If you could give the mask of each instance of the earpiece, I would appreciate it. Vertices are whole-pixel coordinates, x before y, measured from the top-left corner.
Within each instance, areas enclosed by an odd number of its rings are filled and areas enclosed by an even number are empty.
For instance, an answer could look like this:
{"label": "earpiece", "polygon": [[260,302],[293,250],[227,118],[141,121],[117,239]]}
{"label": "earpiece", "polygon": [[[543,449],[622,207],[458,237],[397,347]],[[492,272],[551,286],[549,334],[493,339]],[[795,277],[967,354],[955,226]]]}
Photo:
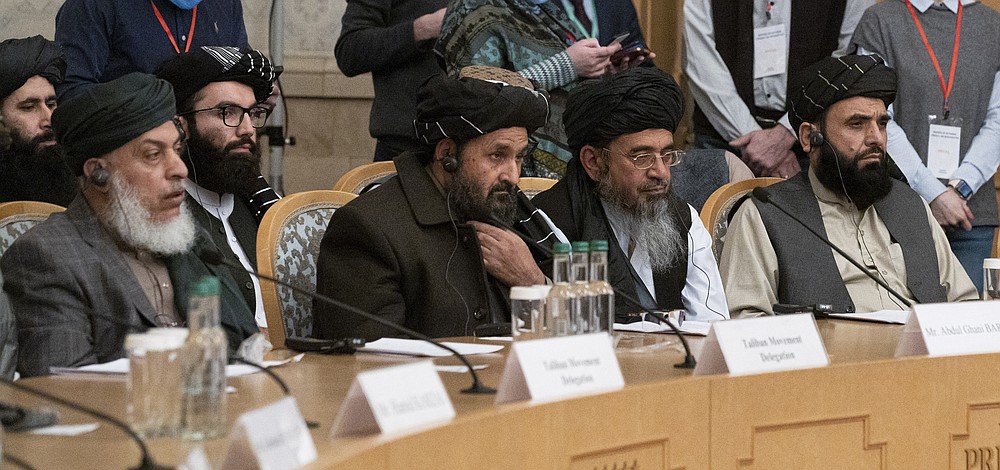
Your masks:
{"label": "earpiece", "polygon": [[819,147],[825,143],[825,136],[815,127],[811,127],[810,135],[809,138],[809,142],[812,147]]}
{"label": "earpiece", "polygon": [[89,179],[92,184],[98,187],[105,187],[108,183],[110,179],[110,172],[102,166],[98,165],[93,171],[90,175]]}
{"label": "earpiece", "polygon": [[445,171],[449,173],[455,173],[458,169],[459,164],[458,160],[455,156],[451,155],[446,155],[442,160],[442,166]]}

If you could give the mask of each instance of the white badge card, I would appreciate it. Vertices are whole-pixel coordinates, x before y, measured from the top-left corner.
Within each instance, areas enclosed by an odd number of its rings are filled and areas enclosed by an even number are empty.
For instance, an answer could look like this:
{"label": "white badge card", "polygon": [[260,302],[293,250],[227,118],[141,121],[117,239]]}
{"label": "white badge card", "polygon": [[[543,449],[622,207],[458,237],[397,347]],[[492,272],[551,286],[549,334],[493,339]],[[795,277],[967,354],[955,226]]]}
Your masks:
{"label": "white badge card", "polygon": [[317,453],[313,440],[294,398],[286,397],[274,403],[243,414],[237,419],[230,437],[229,449],[222,470],[250,469],[289,470],[299,468],[316,460]]}
{"label": "white badge card", "polygon": [[333,425],[332,433],[334,437],[394,432],[448,421],[455,416],[454,408],[432,361],[422,361],[413,363],[373,370],[359,373],[352,384]]}
{"label": "white badge card", "polygon": [[925,304],[915,304],[911,315],[900,337],[896,352],[896,357],[917,355],[944,356],[1000,352],[1000,318],[996,313],[997,303],[992,301],[977,301],[973,302]]}
{"label": "white badge card", "polygon": [[592,334],[558,337],[513,343],[498,389],[496,403],[500,404],[526,400],[539,401],[550,401],[585,394],[615,390],[624,387],[624,380],[614,350],[611,339],[607,333]]}
{"label": "white badge card", "polygon": [[773,26],[754,28],[754,79],[785,73],[787,66],[787,45],[785,25],[779,24]]}
{"label": "white badge card", "polygon": [[927,167],[936,178],[950,179],[958,168],[960,163],[961,126],[962,120],[958,118],[941,119],[934,115],[928,116],[929,126],[927,160]]}
{"label": "white badge card", "polygon": [[829,360],[812,314],[796,314],[714,322],[695,368],[694,375],[707,375],[727,372],[732,375],[744,375],[827,366]]}

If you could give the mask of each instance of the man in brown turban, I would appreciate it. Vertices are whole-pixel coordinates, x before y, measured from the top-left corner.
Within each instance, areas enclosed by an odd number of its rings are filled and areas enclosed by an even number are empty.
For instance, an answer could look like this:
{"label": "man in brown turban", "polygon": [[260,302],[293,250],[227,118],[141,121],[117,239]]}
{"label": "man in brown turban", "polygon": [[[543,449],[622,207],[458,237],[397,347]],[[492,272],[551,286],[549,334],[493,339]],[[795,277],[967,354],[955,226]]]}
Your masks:
{"label": "man in brown turban", "polygon": [[[849,55],[838,58],[826,58],[792,76],[787,99],[790,120],[810,161],[809,170],[755,193],[752,199],[742,205],[729,226],[720,265],[732,315],[771,314],[775,303],[809,306],[826,303],[836,312],[866,312],[907,309],[906,303],[925,303],[975,299],[978,293],[949,247],[948,241],[925,202],[905,184],[890,177],[886,144],[887,106],[895,97],[895,73],[876,55]],[[846,252],[908,301],[901,301],[807,230],[807,226]]]}

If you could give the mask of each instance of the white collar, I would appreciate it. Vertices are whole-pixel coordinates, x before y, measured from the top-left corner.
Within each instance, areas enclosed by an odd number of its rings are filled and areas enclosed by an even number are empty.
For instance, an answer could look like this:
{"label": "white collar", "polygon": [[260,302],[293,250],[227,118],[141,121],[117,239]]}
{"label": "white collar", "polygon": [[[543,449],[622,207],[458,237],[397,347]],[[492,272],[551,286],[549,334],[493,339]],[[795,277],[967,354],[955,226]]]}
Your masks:
{"label": "white collar", "polygon": [[[921,13],[925,12],[935,3],[934,0],[910,0],[910,3]],[[945,0],[944,4],[948,9],[954,13],[957,13],[959,0]],[[961,4],[964,6],[974,3],[979,0],[961,0]]]}
{"label": "white collar", "polygon": [[219,194],[213,191],[203,188],[189,179],[185,179],[183,183],[186,192],[192,196],[198,204],[207,209],[216,209],[227,216],[232,213],[234,202],[234,197],[232,193]]}

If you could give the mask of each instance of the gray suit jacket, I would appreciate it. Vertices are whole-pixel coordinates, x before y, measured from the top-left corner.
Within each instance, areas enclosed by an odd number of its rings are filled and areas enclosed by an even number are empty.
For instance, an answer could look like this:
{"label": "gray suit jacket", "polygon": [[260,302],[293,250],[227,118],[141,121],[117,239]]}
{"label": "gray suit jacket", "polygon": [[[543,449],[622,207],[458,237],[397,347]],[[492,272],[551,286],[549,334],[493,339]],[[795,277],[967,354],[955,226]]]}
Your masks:
{"label": "gray suit jacket", "polygon": [[[51,366],[73,367],[110,361],[124,356],[123,341],[127,333],[156,325],[154,318],[156,314],[122,254],[82,196],[78,196],[65,212],[55,214],[19,238],[0,259],[0,265],[5,281],[4,289],[9,295],[17,322],[20,351],[17,370],[25,376],[47,374]],[[175,290],[175,302],[181,316],[186,312],[186,285],[202,275],[217,275],[223,286],[220,296],[222,324],[230,341],[230,351],[256,330],[253,314],[242,300],[231,277],[188,254],[171,257],[166,261]]]}

